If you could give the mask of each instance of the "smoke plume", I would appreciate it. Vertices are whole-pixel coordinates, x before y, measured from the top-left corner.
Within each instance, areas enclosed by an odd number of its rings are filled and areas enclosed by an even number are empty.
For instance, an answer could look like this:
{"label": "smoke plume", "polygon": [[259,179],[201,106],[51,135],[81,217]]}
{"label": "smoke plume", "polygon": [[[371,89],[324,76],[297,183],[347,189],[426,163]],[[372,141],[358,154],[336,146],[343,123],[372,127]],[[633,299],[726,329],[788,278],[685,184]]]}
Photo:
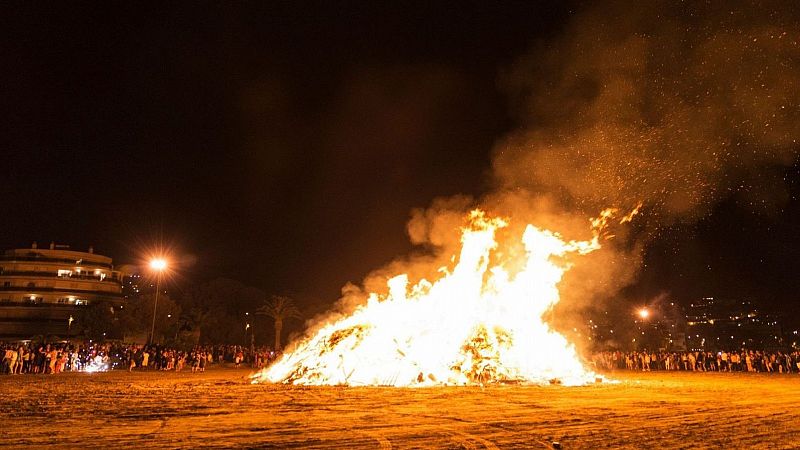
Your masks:
{"label": "smoke plume", "polygon": [[570,209],[593,210],[610,205],[625,207],[643,201],[658,223],[702,217],[716,201],[736,191],[750,193],[752,202],[767,202],[780,196],[781,185],[761,182],[772,168],[791,164],[797,156],[800,119],[800,54],[797,11],[785,2],[752,2],[731,7],[721,2],[642,2],[607,4],[577,15],[558,41],[541,43],[507,72],[502,83],[512,99],[522,128],[503,141],[494,152],[494,171],[499,188],[551,193]]}

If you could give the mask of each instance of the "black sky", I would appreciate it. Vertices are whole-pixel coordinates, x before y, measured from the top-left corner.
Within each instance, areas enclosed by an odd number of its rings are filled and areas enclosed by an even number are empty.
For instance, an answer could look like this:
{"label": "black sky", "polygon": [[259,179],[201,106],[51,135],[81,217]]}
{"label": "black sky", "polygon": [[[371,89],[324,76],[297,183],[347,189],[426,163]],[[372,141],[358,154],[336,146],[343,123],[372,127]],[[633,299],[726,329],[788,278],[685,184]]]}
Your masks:
{"label": "black sky", "polygon": [[[498,87],[498,75],[535,44],[544,45],[558,35],[579,6],[566,2],[520,2],[491,6],[493,1],[427,5],[339,2],[254,2],[250,4],[48,4],[3,6],[0,76],[2,155],[0,247],[10,248],[54,240],[80,249],[90,246],[120,262],[131,262],[147,244],[163,239],[196,263],[181,268],[187,279],[201,281],[221,275],[276,293],[290,293],[303,304],[317,309],[337,299],[340,287],[410,249],[404,228],[411,208],[427,206],[436,197],[460,194],[481,195],[489,190],[490,152],[495,142],[514,129],[509,100]],[[749,295],[770,305],[798,305],[798,165],[778,171],[789,195],[768,210],[749,208],[747,198],[739,194],[723,199],[704,220],[665,231],[649,248],[640,282],[627,292],[635,300],[668,291],[683,302],[699,295]]]}

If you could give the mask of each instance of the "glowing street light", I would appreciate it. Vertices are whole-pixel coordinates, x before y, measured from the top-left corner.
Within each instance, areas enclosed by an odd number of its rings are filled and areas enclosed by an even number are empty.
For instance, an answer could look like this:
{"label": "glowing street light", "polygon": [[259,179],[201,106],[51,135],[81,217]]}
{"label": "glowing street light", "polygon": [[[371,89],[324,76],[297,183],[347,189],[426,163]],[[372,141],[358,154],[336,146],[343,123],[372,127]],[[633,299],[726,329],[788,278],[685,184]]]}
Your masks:
{"label": "glowing street light", "polygon": [[154,340],[154,330],[157,307],[158,298],[160,287],[160,282],[161,276],[163,272],[167,267],[167,263],[165,259],[160,258],[156,258],[151,260],[149,264],[151,269],[156,272],[156,287],[154,301],[154,308],[151,328],[150,339],[150,343],[152,344]]}
{"label": "glowing street light", "polygon": [[254,327],[251,323],[250,313],[245,311],[245,327],[244,340],[245,346],[247,343],[247,338],[248,330],[250,333],[250,349],[252,354],[254,351]]}

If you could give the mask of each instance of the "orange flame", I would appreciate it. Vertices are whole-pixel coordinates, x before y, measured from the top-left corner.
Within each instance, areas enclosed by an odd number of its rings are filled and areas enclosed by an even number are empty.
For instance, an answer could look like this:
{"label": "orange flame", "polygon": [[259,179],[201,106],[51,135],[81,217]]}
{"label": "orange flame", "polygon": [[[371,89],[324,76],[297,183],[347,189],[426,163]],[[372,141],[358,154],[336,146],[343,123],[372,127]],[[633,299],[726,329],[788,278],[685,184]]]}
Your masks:
{"label": "orange flame", "polygon": [[[508,225],[508,219],[487,216],[482,210],[474,210],[468,216],[468,225],[462,229],[462,247],[454,268],[433,283],[423,279],[411,287],[407,275],[401,274],[388,280],[388,295],[371,294],[367,302],[349,316],[323,327],[314,335],[299,342],[273,365],[252,376],[252,383],[271,382],[311,385],[380,385],[403,386],[450,384],[457,385],[503,382],[582,384],[595,381],[596,375],[583,367],[572,344],[552,329],[541,317],[559,301],[558,283],[569,266],[564,257],[572,253],[582,255],[598,249],[600,236],[616,210],[608,209],[592,221],[593,239],[586,241],[565,241],[558,233],[528,225],[520,239],[526,251],[521,261],[502,261],[490,266],[490,257],[497,248],[496,231]],[[522,267],[513,272],[508,267]]]}
{"label": "orange flame", "polygon": [[634,208],[633,210],[621,219],[619,223],[622,224],[632,221],[634,217],[638,214],[643,204],[644,203],[640,201]]}

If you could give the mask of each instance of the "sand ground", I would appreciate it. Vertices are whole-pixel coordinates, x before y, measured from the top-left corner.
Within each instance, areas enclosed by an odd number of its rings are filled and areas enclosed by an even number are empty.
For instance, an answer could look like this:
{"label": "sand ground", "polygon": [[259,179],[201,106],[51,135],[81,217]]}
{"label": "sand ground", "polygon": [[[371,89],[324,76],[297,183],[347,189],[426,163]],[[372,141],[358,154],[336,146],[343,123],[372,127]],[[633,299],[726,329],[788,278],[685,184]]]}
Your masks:
{"label": "sand ground", "polygon": [[475,448],[553,448],[555,443],[562,448],[800,448],[800,375],[669,373],[611,373],[620,383],[573,387],[494,386],[460,388],[296,387],[280,385],[250,385],[247,380],[248,370],[214,369],[201,374],[150,372],[6,376],[0,377],[0,445],[6,448],[56,446],[66,448],[253,448]]}

